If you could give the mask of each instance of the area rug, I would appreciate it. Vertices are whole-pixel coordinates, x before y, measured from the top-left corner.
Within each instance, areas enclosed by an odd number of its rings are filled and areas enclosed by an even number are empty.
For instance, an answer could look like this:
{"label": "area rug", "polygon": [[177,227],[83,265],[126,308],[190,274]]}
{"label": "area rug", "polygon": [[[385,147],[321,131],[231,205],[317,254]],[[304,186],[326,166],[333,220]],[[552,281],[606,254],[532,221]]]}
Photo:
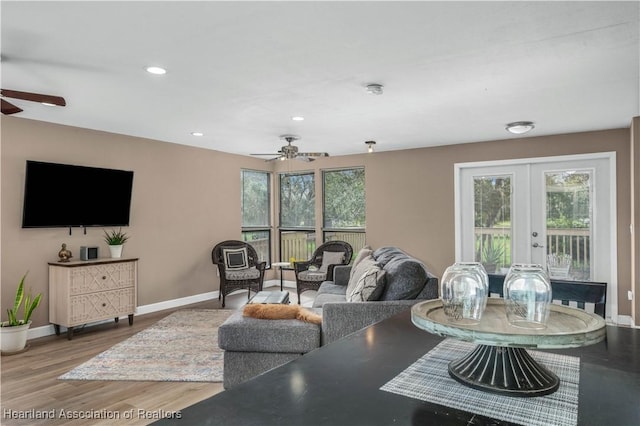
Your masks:
{"label": "area rug", "polygon": [[460,358],[471,351],[475,345],[453,339],[446,339],[390,381],[381,387],[381,390],[478,414],[493,418],[531,426],[546,426],[553,425],[572,426],[577,424],[579,383],[580,359],[576,357],[530,350],[528,354],[559,376],[560,382],[559,389],[551,395],[527,398],[510,397],[481,391],[464,386],[450,377],[448,373],[448,364],[451,360]]}
{"label": "area rug", "polygon": [[175,312],[148,328],[136,334],[59,377],[62,380],[97,380],[219,382],[223,381],[223,352],[218,346],[217,328],[234,312],[230,310],[202,309],[189,309]]}

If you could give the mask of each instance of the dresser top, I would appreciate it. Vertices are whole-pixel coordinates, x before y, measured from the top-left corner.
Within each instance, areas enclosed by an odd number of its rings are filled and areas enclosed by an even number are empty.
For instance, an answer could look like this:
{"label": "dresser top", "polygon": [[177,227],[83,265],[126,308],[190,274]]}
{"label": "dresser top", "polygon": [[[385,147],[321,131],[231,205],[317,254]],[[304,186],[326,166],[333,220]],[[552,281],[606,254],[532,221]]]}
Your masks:
{"label": "dresser top", "polygon": [[138,258],[97,258],[99,259],[85,260],[87,261],[82,260],[63,262],[58,261],[56,262],[48,262],[48,264],[52,266],[69,267],[76,267],[93,265],[114,263],[127,262],[138,261]]}

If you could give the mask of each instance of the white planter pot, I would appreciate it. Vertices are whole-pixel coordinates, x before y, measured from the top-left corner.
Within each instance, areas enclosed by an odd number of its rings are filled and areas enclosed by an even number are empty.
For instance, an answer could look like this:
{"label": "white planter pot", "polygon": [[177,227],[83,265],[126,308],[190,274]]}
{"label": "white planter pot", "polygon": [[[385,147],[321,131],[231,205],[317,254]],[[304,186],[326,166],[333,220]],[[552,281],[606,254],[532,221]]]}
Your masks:
{"label": "white planter pot", "polygon": [[27,324],[9,327],[0,327],[0,349],[2,353],[9,353],[22,351],[25,347],[27,342],[28,330],[31,324],[31,320]]}
{"label": "white planter pot", "polygon": [[122,255],[123,245],[109,245],[109,247],[111,258],[121,258]]}

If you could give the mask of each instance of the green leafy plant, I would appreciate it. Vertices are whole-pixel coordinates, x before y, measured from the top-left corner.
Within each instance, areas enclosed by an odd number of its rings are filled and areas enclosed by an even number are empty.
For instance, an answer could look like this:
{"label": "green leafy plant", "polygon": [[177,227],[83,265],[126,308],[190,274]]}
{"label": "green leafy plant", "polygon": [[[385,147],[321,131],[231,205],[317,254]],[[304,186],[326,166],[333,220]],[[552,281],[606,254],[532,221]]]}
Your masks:
{"label": "green leafy plant", "polygon": [[[8,317],[8,321],[0,323],[2,327],[20,326],[28,323],[33,312],[39,305],[42,297],[41,292],[32,298],[30,291],[25,297],[24,286],[24,282],[28,273],[25,273],[20,281],[16,292],[16,296],[14,301],[14,305],[12,309],[7,309]],[[24,314],[23,319],[18,320],[18,312],[23,304],[24,300]]]}
{"label": "green leafy plant", "polygon": [[128,236],[119,229],[118,231],[113,230],[110,232],[104,231],[104,239],[108,245],[121,245],[125,243],[129,238]]}
{"label": "green leafy plant", "polygon": [[482,254],[482,262],[486,264],[496,265],[501,264],[504,254],[504,250],[492,241],[485,245]]}

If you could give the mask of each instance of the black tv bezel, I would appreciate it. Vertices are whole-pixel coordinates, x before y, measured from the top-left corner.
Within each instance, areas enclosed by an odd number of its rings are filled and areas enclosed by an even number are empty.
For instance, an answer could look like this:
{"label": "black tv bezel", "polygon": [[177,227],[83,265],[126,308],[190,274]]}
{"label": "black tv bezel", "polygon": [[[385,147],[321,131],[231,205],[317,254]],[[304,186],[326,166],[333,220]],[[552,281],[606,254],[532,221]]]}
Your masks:
{"label": "black tv bezel", "polygon": [[[26,160],[25,167],[25,173],[23,197],[22,214],[21,227],[24,229],[65,228],[115,227],[126,227],[130,226],[131,218],[131,210],[133,191],[133,185],[134,171],[102,167],[97,167],[75,164],[53,162],[34,160]],[[93,172],[116,173],[126,173],[129,177],[130,183],[128,189],[128,197],[126,221],[105,221],[102,223],[90,223],[90,220],[85,223],[73,223],[69,222],[64,224],[25,224],[27,209],[27,204],[29,200],[29,172],[30,164],[39,164],[64,167],[70,170],[84,170]],[[74,191],[74,185],[69,185],[65,188],[64,183],[60,183],[61,190],[68,191]]]}

